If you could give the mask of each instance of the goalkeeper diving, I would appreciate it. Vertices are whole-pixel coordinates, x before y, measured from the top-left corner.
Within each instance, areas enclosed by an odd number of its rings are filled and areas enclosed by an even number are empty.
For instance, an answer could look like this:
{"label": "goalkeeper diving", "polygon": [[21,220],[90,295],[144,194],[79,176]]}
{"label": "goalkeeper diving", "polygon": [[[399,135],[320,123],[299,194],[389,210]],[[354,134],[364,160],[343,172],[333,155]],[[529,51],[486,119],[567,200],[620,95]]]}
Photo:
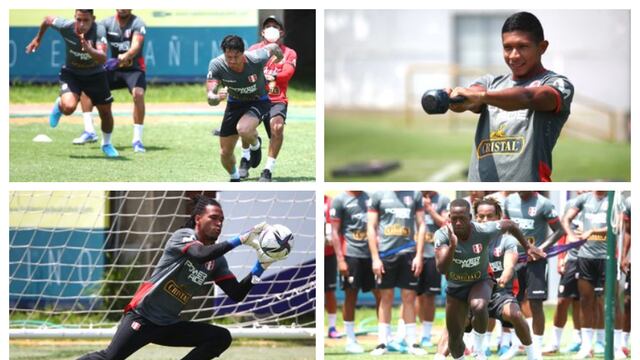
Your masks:
{"label": "goalkeeper diving", "polygon": [[[110,344],[106,349],[84,355],[80,359],[84,360],[97,359],[125,359],[141,348],[150,343],[166,346],[193,348],[182,360],[211,359],[218,357],[231,345],[232,339],[230,332],[224,327],[202,322],[184,321],[179,318],[181,312],[193,297],[202,296],[208,292],[210,280],[216,283],[232,300],[239,302],[243,300],[268,266],[275,261],[263,252],[259,245],[259,236],[267,224],[263,222],[254,226],[249,230],[227,241],[217,241],[221,233],[224,220],[224,214],[220,204],[214,199],[198,195],[194,200],[194,208],[187,223],[173,234],[166,244],[162,255],[150,279],[142,283],[130,302],[124,309],[125,313]],[[224,254],[241,245],[248,245],[256,250],[258,258],[251,272],[239,282],[230,270]]]}

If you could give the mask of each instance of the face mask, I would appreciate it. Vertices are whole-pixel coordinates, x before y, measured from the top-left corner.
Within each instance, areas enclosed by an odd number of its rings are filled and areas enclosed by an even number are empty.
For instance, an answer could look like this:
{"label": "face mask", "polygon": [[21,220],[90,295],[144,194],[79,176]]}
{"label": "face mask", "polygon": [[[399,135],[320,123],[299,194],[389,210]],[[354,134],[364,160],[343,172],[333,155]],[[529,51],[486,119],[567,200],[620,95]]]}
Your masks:
{"label": "face mask", "polygon": [[271,43],[273,43],[277,41],[280,37],[280,31],[277,29],[273,27],[269,27],[263,30],[263,35],[265,39],[266,40]]}

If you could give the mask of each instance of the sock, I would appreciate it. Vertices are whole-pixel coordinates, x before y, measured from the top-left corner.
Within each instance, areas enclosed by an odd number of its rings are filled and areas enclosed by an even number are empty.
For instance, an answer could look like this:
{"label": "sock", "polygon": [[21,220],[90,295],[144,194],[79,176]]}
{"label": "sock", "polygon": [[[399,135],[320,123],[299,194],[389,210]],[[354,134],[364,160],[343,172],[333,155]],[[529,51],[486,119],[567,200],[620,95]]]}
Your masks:
{"label": "sock", "polygon": [[87,132],[91,133],[95,133],[95,129],[93,125],[92,113],[90,112],[83,112],[82,117],[83,117],[84,129]]}
{"label": "sock", "polygon": [[624,332],[623,330],[623,337],[622,342],[623,340],[622,346],[624,347],[628,347],[628,341],[630,333],[628,332]]}
{"label": "sock", "polygon": [[413,346],[416,342],[416,324],[414,323],[406,324],[405,322],[404,327],[406,335],[406,340],[407,344],[409,347]]}
{"label": "sock", "polygon": [[384,323],[378,323],[378,340],[379,344],[383,344],[386,345],[388,341],[387,342],[387,338],[389,334],[390,324]]}
{"label": "sock", "polygon": [[526,318],[526,321],[529,327],[530,332],[533,336],[534,333],[533,332],[532,324],[533,322],[533,318]]}
{"label": "sock", "polygon": [[422,321],[422,335],[423,339],[424,337],[431,338],[431,334],[433,322]]}
{"label": "sock", "polygon": [[275,167],[276,159],[268,156],[266,164],[265,169],[267,169],[271,172],[273,172],[273,168]]}
{"label": "sock", "polygon": [[533,345],[525,345],[524,348],[525,348],[525,352],[527,356],[527,360],[533,360],[537,359],[534,349]]}
{"label": "sock", "polygon": [[102,143],[103,147],[105,145],[111,144],[111,133],[107,133],[103,132]]}
{"label": "sock", "polygon": [[470,333],[465,332],[463,335],[463,341],[467,349],[472,349],[473,344],[473,340]]}
{"label": "sock", "polygon": [[543,335],[533,335],[532,338],[533,342],[532,344],[536,353],[541,351],[543,344]]}
{"label": "sock", "polygon": [[[518,336],[514,332],[511,337],[511,347],[514,348],[519,348],[522,344]],[[531,343],[530,345],[532,345]]]}
{"label": "sock", "polygon": [[473,349],[474,353],[481,353],[484,349],[484,345],[485,333],[478,333],[474,328],[471,333],[473,338],[473,345],[474,343]]}
{"label": "sock", "polygon": [[[502,336],[498,335],[494,337],[493,338],[493,343],[487,343],[487,346],[491,346],[493,348],[498,348],[500,344],[501,337]],[[493,333],[498,334],[502,334],[503,331],[501,321],[496,321],[496,322]]]}
{"label": "sock", "polygon": [[261,145],[260,141],[256,138],[256,139],[255,143],[250,145],[250,150],[254,150],[252,151],[258,150],[261,146]]}
{"label": "sock", "polygon": [[604,344],[605,340],[605,334],[604,329],[597,329],[595,330],[596,338],[596,342],[600,342],[600,343]]}
{"label": "sock", "polygon": [[621,349],[622,347],[622,330],[616,329],[614,329],[614,351],[617,351]]}
{"label": "sock", "polygon": [[142,141],[143,129],[144,124],[134,124],[133,127],[133,138],[132,143],[134,143],[138,141]]}
{"label": "sock", "polygon": [[395,336],[395,340],[396,342],[400,342],[405,338],[406,332],[405,326],[404,322],[402,318],[399,318],[397,324],[397,332]]}
{"label": "sock", "polygon": [[509,346],[511,341],[511,332],[503,332],[501,337],[500,344],[501,347],[505,346]]}
{"label": "sock", "polygon": [[336,324],[337,313],[333,313],[332,314],[328,314],[328,323],[329,327],[331,327],[335,328]]}
{"label": "sock", "polygon": [[247,159],[245,160],[250,160],[250,148],[242,148],[242,158]]}
{"label": "sock", "polygon": [[356,342],[356,338],[354,328],[354,322],[352,321],[343,321],[347,338],[347,343],[354,343]]}
{"label": "sock", "polygon": [[594,330],[590,328],[582,328],[581,331],[582,338],[580,351],[590,351],[592,348],[593,332]]}
{"label": "sock", "polygon": [[492,332],[487,331],[484,335],[484,340],[482,352],[485,353],[487,349],[489,349],[491,345],[491,342]]}
{"label": "sock", "polygon": [[561,342],[562,335],[563,331],[563,328],[554,326],[554,335],[552,338],[552,345],[557,348],[560,346]]}
{"label": "sock", "polygon": [[454,358],[454,360],[464,360],[465,358],[464,354],[463,356],[462,356],[458,358]]}
{"label": "sock", "polygon": [[[230,174],[231,179],[239,179],[239,173],[236,167],[234,166]],[[334,319],[334,323],[335,325],[335,321]]]}
{"label": "sock", "polygon": [[581,333],[580,329],[574,329],[574,343],[581,343]]}

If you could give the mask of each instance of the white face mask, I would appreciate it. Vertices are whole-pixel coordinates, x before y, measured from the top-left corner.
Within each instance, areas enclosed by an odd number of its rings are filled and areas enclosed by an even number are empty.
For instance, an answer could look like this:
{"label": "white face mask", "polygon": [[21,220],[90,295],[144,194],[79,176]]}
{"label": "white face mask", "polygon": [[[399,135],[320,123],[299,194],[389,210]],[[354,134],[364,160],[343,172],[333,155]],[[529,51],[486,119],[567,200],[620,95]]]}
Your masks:
{"label": "white face mask", "polygon": [[277,41],[280,37],[280,30],[277,29],[273,27],[269,27],[263,30],[263,35],[265,39],[266,40],[271,43],[273,43]]}

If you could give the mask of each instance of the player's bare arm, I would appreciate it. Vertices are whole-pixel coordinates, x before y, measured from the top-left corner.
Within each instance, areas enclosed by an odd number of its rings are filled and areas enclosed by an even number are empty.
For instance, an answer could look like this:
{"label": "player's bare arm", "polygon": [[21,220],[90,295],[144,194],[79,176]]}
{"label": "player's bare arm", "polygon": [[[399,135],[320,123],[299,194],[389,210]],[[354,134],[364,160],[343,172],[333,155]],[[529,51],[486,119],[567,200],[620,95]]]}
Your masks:
{"label": "player's bare arm", "polygon": [[207,80],[207,92],[208,104],[211,106],[216,106],[223,100],[227,99],[227,92],[226,88],[221,88],[218,80]]}
{"label": "player's bare arm", "polygon": [[579,212],[579,208],[571,207],[562,218],[562,226],[567,236],[566,243],[572,243],[580,240],[574,232],[571,227],[571,223],[576,216]]}
{"label": "player's bare arm", "polygon": [[628,274],[630,267],[630,258],[629,260],[631,237],[631,219],[626,216],[623,223],[624,227],[623,242],[622,247],[622,251],[620,265],[621,270]]}
{"label": "player's bare arm", "polygon": [[430,198],[426,197],[424,201],[424,208],[426,213],[428,213],[433,220],[436,226],[441,227],[445,225],[447,220],[447,215],[445,210],[443,213],[439,213],[436,208],[432,203]]}
{"label": "player's bare arm", "polygon": [[500,287],[504,287],[514,276],[514,270],[518,260],[518,255],[517,251],[513,251],[505,254],[503,262],[503,271],[501,276],[497,279],[497,283]]}
{"label": "player's bare arm", "polygon": [[372,260],[372,269],[374,273],[377,277],[381,277],[385,273],[384,269],[383,264],[380,258],[378,250],[378,236],[377,231],[379,218],[378,217],[378,213],[373,211],[369,211],[367,215],[368,222],[367,225],[367,232],[368,242]]}
{"label": "player's bare arm", "polygon": [[[412,262],[412,269],[414,276],[418,277],[422,271],[423,267],[423,257],[424,241],[416,241],[416,255]],[[418,210],[415,215],[416,223],[416,227],[418,230],[418,235],[417,239],[424,239],[426,232],[426,227],[424,219],[424,210]]]}
{"label": "player's bare arm", "polygon": [[449,245],[443,245],[435,249],[436,269],[442,274],[446,274],[451,263],[453,259],[458,242],[458,239],[453,230],[451,224],[447,224],[447,229],[449,241]]}
{"label": "player's bare arm", "polygon": [[348,276],[348,266],[345,260],[343,251],[342,250],[342,245],[340,232],[341,224],[341,220],[331,218],[331,225],[332,229],[331,234],[331,241],[333,246],[337,261],[338,265],[338,269],[341,275]]}
{"label": "player's bare arm", "polygon": [[82,46],[84,51],[92,57],[96,62],[100,64],[104,64],[107,59],[107,43],[97,43],[95,47],[92,41],[85,40],[84,34],[79,34],[80,42]]}
{"label": "player's bare arm", "polygon": [[530,260],[534,261],[539,259],[546,258],[546,253],[540,249],[536,247],[529,244],[522,233],[518,225],[514,222],[510,220],[500,220],[500,229],[503,233],[507,232],[514,236],[525,250]]}
{"label": "player's bare arm", "polygon": [[561,238],[565,235],[565,231],[558,218],[557,221],[548,224],[553,232],[545,241],[541,244],[540,249],[544,251],[550,246],[554,245]]}
{"label": "player's bare arm", "polygon": [[602,227],[604,228],[597,228],[588,230],[583,232],[579,237],[582,240],[587,240],[592,236],[596,235],[600,237],[602,236],[606,236],[607,232],[607,227]]}
{"label": "player's bare arm", "polygon": [[139,33],[138,33],[133,36],[131,46],[127,52],[118,55],[118,59],[120,63],[126,65],[131,62],[134,57],[141,51],[144,40],[144,35]]}
{"label": "player's bare arm", "polygon": [[37,34],[31,42],[27,45],[26,49],[26,53],[33,53],[39,48],[41,40],[44,35],[46,31],[52,24],[55,18],[56,17],[50,16],[46,16],[43,20],[40,26],[39,30]]}
{"label": "player's bare arm", "polygon": [[267,45],[263,48],[268,51],[270,57],[271,56],[275,56],[276,60],[276,63],[281,61],[283,58],[283,53],[279,45],[275,43],[272,43]]}
{"label": "player's bare arm", "polygon": [[462,104],[452,105],[451,109],[455,111],[461,108],[472,111],[480,108],[484,105],[490,105],[495,106],[506,111],[512,111],[524,109],[528,109],[538,111],[555,111],[558,107],[560,99],[560,95],[558,91],[552,87],[547,85],[538,87],[517,87],[493,91],[488,91],[480,87],[474,87],[468,88],[458,87],[452,90],[450,97],[461,96],[466,97],[466,101]]}

